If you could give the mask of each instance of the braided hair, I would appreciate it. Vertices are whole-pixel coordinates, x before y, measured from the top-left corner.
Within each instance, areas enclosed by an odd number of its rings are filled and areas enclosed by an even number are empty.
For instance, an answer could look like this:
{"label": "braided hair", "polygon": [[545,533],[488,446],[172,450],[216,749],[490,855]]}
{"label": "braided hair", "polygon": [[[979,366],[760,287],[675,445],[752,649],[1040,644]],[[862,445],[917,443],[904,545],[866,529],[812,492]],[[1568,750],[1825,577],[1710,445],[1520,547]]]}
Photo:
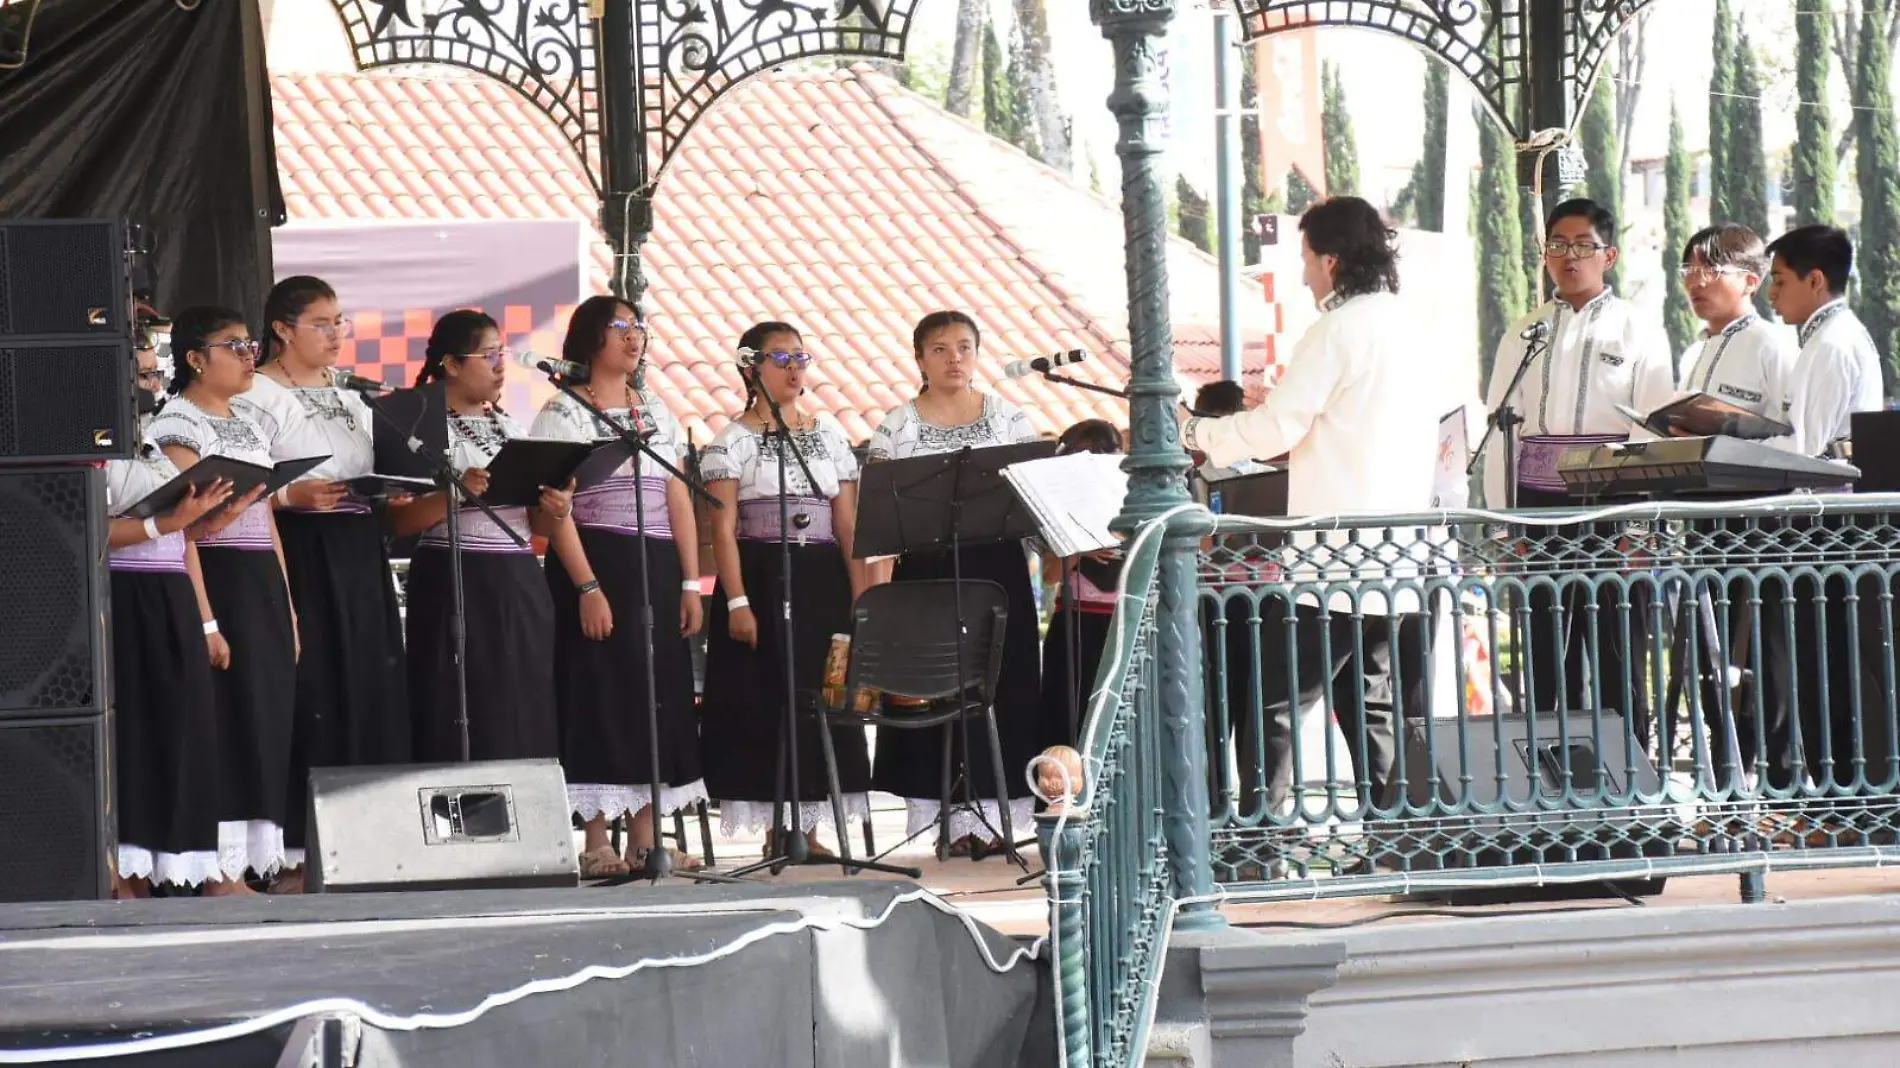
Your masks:
{"label": "braided hair", "polygon": [[321,279],[311,276],[292,276],[279,281],[270,290],[265,302],[264,347],[258,363],[263,364],[280,355],[286,345],[273,328],[279,323],[294,326],[309,305],[320,299],[336,300],[336,294],[333,288]]}
{"label": "braided hair", "polygon": [[[748,328],[740,337],[737,348],[741,350],[749,350],[756,354],[762,354],[763,348],[768,339],[775,335],[788,334],[798,339],[802,346],[802,335],[797,328],[783,321],[760,321]],[[748,357],[741,356],[743,362],[741,372],[746,392],[744,412],[751,412],[759,393],[759,355]]]}
{"label": "braided hair", "polygon": [[499,326],[493,318],[482,312],[473,310],[457,310],[444,315],[437,321],[427,342],[424,363],[417,375],[415,385],[419,387],[446,378],[444,367],[445,358],[466,356],[474,352],[488,330],[499,330]]}
{"label": "braided hair", "polygon": [[181,395],[198,377],[198,369],[192,365],[189,354],[205,350],[209,336],[232,326],[245,324],[244,316],[239,312],[223,306],[194,306],[181,312],[172,323],[171,348],[175,356],[173,374],[169,387],[172,394]]}

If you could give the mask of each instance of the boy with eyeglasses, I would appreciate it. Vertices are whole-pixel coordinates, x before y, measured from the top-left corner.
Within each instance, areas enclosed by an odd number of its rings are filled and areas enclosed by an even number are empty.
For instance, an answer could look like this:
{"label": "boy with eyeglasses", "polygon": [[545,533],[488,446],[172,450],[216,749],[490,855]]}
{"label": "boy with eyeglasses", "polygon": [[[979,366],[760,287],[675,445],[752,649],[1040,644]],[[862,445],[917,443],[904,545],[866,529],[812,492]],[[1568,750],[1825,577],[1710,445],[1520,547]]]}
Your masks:
{"label": "boy with eyeglasses", "polygon": [[1680,358],[1680,391],[1701,392],[1760,415],[1780,419],[1779,401],[1794,363],[1796,344],[1792,329],[1766,321],[1754,312],[1753,297],[1768,276],[1768,260],[1761,237],[1746,227],[1727,222],[1698,231],[1685,245],[1678,273],[1694,313],[1706,327]]}

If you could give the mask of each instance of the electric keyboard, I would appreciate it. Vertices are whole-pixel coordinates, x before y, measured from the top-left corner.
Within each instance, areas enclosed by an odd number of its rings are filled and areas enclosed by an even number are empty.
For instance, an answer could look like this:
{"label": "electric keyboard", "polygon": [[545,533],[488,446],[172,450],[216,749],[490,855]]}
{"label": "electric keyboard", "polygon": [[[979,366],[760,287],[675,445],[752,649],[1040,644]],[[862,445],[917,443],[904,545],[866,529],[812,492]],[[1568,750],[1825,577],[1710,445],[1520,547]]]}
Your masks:
{"label": "electric keyboard", "polygon": [[1805,457],[1750,441],[1729,437],[1690,437],[1572,447],[1559,458],[1558,471],[1571,495],[1592,497],[1633,493],[1768,493],[1802,489],[1836,489],[1860,479],[1860,469],[1845,463]]}

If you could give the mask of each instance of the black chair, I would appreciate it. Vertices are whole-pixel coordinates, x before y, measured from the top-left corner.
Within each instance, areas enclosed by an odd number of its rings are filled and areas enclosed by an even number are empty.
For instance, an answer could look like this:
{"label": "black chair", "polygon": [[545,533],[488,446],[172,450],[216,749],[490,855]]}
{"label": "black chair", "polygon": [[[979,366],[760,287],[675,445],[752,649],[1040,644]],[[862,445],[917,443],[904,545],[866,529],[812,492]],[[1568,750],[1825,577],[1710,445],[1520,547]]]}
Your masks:
{"label": "black chair", "polygon": [[[945,740],[938,825],[938,859],[947,857],[953,776],[953,752],[960,748],[970,760],[969,724],[978,720],[987,732],[990,762],[999,793],[1004,849],[1019,865],[1023,862],[1015,852],[1001,743],[994,712],[995,693],[1001,670],[1008,610],[1007,593],[995,582],[933,580],[886,583],[867,590],[857,599],[843,701],[833,705],[818,697],[809,706],[825,727],[875,727],[882,731],[942,729]],[[842,820],[843,799],[829,729],[819,731],[834,809]],[[856,712],[856,694],[867,689],[883,695],[871,712]],[[963,775],[963,803],[975,807],[973,781]],[[891,704],[890,697],[927,702],[913,709]]]}

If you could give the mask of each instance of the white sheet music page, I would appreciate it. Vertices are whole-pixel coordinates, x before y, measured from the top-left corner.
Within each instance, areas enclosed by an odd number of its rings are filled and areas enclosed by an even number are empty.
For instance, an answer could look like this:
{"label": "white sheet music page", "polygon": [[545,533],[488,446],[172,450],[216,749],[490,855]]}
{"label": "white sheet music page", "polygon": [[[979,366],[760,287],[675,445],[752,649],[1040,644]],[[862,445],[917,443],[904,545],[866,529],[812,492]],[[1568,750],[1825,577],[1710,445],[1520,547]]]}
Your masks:
{"label": "white sheet music page", "polygon": [[1122,455],[1078,453],[1010,465],[1003,473],[1019,497],[1032,509],[1049,549],[1064,557],[1118,547],[1121,539],[1110,531],[1108,526],[1121,509],[1127,490],[1127,474],[1121,470]]}

